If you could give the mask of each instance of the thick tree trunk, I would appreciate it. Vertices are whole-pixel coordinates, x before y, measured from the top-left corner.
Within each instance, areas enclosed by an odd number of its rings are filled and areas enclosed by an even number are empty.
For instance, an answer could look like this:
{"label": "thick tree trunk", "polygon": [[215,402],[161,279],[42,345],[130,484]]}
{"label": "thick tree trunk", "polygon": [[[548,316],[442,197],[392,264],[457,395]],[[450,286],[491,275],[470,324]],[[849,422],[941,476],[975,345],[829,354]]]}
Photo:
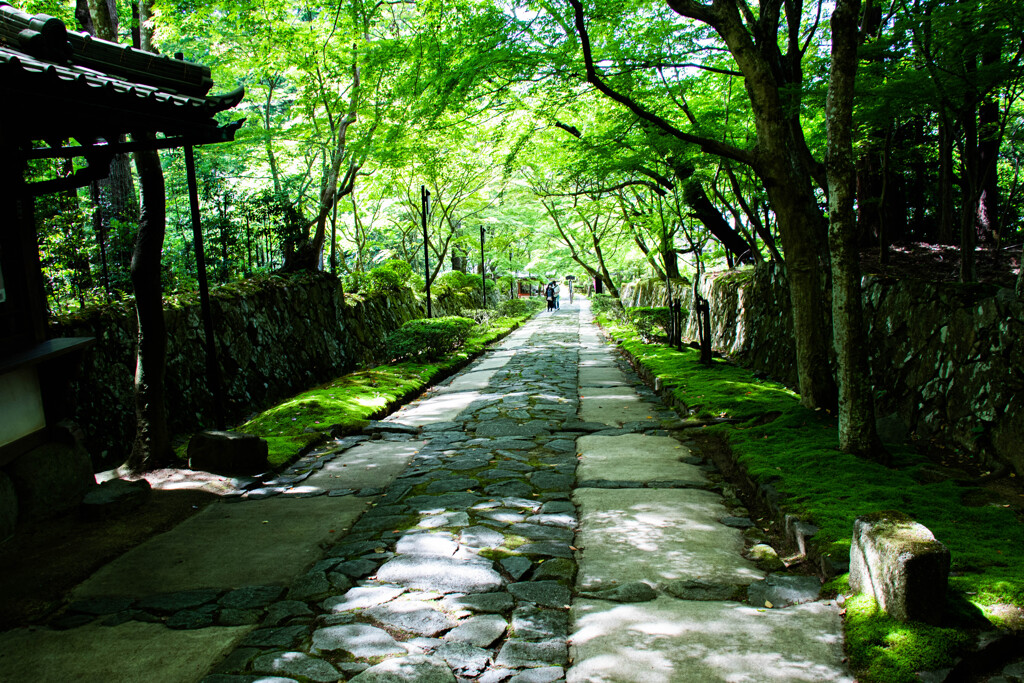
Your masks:
{"label": "thick tree trunk", "polygon": [[829,349],[832,345],[831,330],[822,282],[821,253],[815,242],[822,242],[825,233],[824,222],[811,193],[809,181],[804,186],[807,196],[800,196],[798,182],[788,186],[773,183],[769,185],[769,197],[777,218],[786,257],[785,264],[793,313],[797,371],[802,404],[809,408],[835,409],[837,402],[836,386],[831,369]]}
{"label": "thick tree trunk", "polygon": [[877,435],[875,426],[872,387],[868,369],[860,283],[860,274],[854,206],[856,181],[852,141],[852,114],[857,58],[857,19],[859,15],[859,0],[838,0],[832,16],[832,60],[826,106],[827,138],[826,164],[829,192],[829,241],[831,253],[833,335],[838,367],[839,411],[839,438],[842,451],[885,461],[886,456]]}
{"label": "thick tree trunk", "polygon": [[778,63],[794,55],[780,55],[776,36],[755,38],[742,18],[738,1],[718,0],[710,6],[688,0],[668,0],[670,6],[681,14],[711,24],[724,41],[744,76],[744,85],[750,98],[757,136],[755,171],[764,183],[779,226],[786,263],[794,321],[797,371],[802,404],[808,408],[836,408],[836,387],[829,360],[831,344],[831,326],[825,301],[822,266],[829,259],[824,221],[813,191],[812,177],[817,171],[809,155],[795,111],[799,110],[799,84],[802,80],[798,62]]}

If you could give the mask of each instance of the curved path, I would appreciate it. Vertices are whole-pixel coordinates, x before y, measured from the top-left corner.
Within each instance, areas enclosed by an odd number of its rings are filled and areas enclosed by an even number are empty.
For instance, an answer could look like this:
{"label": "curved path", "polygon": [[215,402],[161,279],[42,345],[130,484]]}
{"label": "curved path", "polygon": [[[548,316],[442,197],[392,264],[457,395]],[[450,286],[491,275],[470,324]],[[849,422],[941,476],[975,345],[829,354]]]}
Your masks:
{"label": "curved path", "polygon": [[585,304],[539,315],[452,379],[368,430],[367,438],[347,438],[300,461],[278,480],[241,488],[234,505],[220,504],[111,564],[78,589],[63,631],[21,629],[0,636],[0,655],[0,680],[129,681],[457,681],[850,681],[841,663],[841,626],[835,604],[816,601],[816,579],[768,577],[744,556],[744,529],[753,526],[735,498],[723,498],[720,477],[661,427],[675,418],[601,339]]}

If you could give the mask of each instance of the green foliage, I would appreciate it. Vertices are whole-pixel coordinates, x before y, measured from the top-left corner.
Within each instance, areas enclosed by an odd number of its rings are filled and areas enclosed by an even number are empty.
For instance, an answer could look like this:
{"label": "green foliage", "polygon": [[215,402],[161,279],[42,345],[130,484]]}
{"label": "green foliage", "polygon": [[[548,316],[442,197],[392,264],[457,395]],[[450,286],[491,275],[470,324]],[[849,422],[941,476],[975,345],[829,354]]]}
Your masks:
{"label": "green foliage", "polygon": [[472,329],[476,326],[476,322],[469,318],[453,316],[436,318],[412,320],[388,336],[385,343],[389,356],[397,360],[422,357],[426,359],[436,359],[461,347],[466,341]]}
{"label": "green foliage", "polygon": [[517,298],[504,301],[499,304],[497,308],[498,313],[502,316],[513,317],[524,317],[543,308],[543,304],[540,299],[532,298]]}
{"label": "green foliage", "polygon": [[[659,329],[662,335],[668,335],[671,324],[671,310],[667,307],[627,307],[626,313],[630,321],[642,337],[646,340],[652,340],[656,337],[655,328]],[[687,315],[684,310],[683,315]]]}
{"label": "green foliage", "polygon": [[436,288],[440,293],[443,289],[456,290],[461,290],[471,288],[479,289],[481,279],[479,275],[469,274],[456,270],[452,270],[437,277],[432,284],[432,288]]}
{"label": "green foliage", "polygon": [[857,595],[847,599],[845,627],[847,641],[846,649],[850,656],[851,667],[862,674],[862,679],[882,683],[913,683],[919,680],[916,672],[952,666],[958,657],[970,648],[973,637],[962,629],[938,627],[916,622],[901,623],[882,612],[873,598],[865,595]]}
{"label": "green foliage", "polygon": [[412,276],[412,268],[407,262],[399,260],[390,260],[372,269],[364,286],[366,293],[378,293],[383,294],[396,293],[407,287]]}
{"label": "green foliage", "polygon": [[461,316],[473,319],[478,324],[486,324],[494,315],[494,311],[491,309],[465,309],[461,311]]}
{"label": "green foliage", "polygon": [[600,317],[603,316],[615,320],[621,319],[625,313],[620,301],[617,298],[607,294],[595,294],[591,297],[593,315]]}
{"label": "green foliage", "polygon": [[370,274],[362,271],[354,271],[344,275],[341,279],[344,289],[348,293],[367,293],[370,289]]}

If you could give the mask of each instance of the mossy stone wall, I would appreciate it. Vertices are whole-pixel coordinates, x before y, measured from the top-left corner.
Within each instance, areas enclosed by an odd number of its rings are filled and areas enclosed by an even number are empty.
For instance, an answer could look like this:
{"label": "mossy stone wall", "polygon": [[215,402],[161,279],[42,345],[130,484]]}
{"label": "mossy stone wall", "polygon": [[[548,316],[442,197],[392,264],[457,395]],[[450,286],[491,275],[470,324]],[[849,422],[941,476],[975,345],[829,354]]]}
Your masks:
{"label": "mossy stone wall", "polygon": [[[1024,476],[1024,306],[1011,289],[991,286],[900,280],[869,275],[862,279],[870,364],[878,398],[877,415],[890,421],[895,418],[919,437],[955,446],[1013,468],[1019,476]],[[791,310],[784,270],[776,264],[764,264],[754,269],[714,274],[705,278],[700,289],[711,304],[714,348],[791,386],[797,384]],[[622,287],[624,305],[665,305],[665,287],[654,279]],[[691,310],[692,288],[682,285],[676,293]],[[697,338],[696,318],[691,311],[685,334]]]}
{"label": "mossy stone wall", "polygon": [[[368,361],[383,338],[409,320],[425,316],[425,297],[408,289],[387,297],[343,296],[338,279],[322,272],[285,277],[273,276],[227,285],[211,292],[211,305],[229,423],[237,422],[270,405],[356,368]],[[92,336],[98,344],[87,353],[81,375],[73,384],[77,406],[74,418],[86,434],[86,445],[98,470],[121,465],[130,450],[135,428],[133,393],[136,323],[131,303],[100,307],[54,320],[51,325],[52,336]],[[166,388],[168,420],[172,432],[183,433],[213,425],[213,398],[206,381],[206,359],[198,299],[192,303],[164,307],[168,336]],[[478,294],[449,292],[433,298],[432,311],[435,316],[454,315],[465,309],[482,307]]]}

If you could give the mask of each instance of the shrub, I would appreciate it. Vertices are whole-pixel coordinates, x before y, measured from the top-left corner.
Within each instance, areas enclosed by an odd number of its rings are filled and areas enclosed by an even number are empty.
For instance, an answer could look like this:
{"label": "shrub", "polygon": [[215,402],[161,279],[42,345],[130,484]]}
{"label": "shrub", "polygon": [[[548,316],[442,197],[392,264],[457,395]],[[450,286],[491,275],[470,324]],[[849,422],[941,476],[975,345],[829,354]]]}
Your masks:
{"label": "shrub", "polygon": [[436,278],[432,284],[432,287],[445,288],[453,290],[458,290],[470,287],[479,287],[479,276],[469,274],[454,270],[442,274]]}
{"label": "shrub", "polygon": [[513,289],[513,278],[508,275],[498,278],[496,285],[499,291],[506,295],[510,295],[514,296]]}
{"label": "shrub", "polygon": [[412,268],[408,263],[398,260],[390,260],[372,269],[369,274],[369,280],[368,291],[372,293],[397,293],[406,287],[412,275]]}
{"label": "shrub", "polygon": [[462,317],[472,318],[478,324],[486,324],[493,316],[495,312],[490,309],[466,309],[461,312]]}
{"label": "shrub", "polygon": [[462,346],[476,324],[474,320],[464,317],[451,316],[447,317],[411,320],[387,337],[385,344],[392,359],[400,360],[422,356],[429,360],[433,360]]}
{"label": "shrub", "polygon": [[[669,307],[628,307],[626,312],[630,320],[640,335],[649,341],[657,335],[655,328],[659,328],[664,335],[668,335],[671,322],[671,313]],[[687,312],[683,311],[684,317]]]}
{"label": "shrub", "polygon": [[370,284],[369,274],[361,271],[354,271],[342,276],[342,283],[346,293],[357,293],[361,292],[365,293],[368,291]]}
{"label": "shrub", "polygon": [[522,318],[541,306],[539,300],[521,299],[518,298],[505,301],[498,305],[497,310],[500,315],[505,317]]}
{"label": "shrub", "polygon": [[614,320],[618,320],[624,318],[624,311],[620,301],[618,299],[607,294],[595,294],[591,297],[592,305],[592,309],[595,316],[604,316]]}

